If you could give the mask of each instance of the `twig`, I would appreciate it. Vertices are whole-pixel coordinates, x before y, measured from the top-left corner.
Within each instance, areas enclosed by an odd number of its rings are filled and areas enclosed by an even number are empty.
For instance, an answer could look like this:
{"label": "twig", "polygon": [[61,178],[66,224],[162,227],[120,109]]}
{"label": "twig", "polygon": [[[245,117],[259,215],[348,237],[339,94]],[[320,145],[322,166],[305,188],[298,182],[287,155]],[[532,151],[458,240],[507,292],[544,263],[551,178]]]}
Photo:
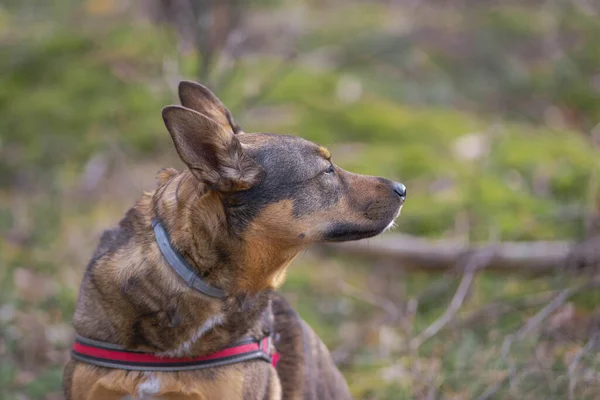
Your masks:
{"label": "twig", "polygon": [[560,307],[565,304],[568,299],[575,294],[583,290],[599,286],[600,284],[600,278],[597,278],[576,287],[564,289],[549,303],[536,314],[533,317],[529,318],[525,325],[520,328],[517,332],[506,337],[502,346],[502,358],[506,359],[512,345],[515,341],[519,341],[523,339]]}
{"label": "twig", "polygon": [[459,327],[463,328],[468,327],[473,324],[479,323],[481,319],[485,319],[485,323],[491,322],[499,318],[505,314],[514,310],[518,311],[523,308],[536,307],[546,304],[556,295],[556,291],[541,293],[537,293],[513,300],[502,300],[490,303],[474,311],[452,324],[453,327]]}
{"label": "twig", "polygon": [[570,364],[568,368],[569,386],[569,400],[575,400],[576,377],[575,373],[579,363],[582,357],[589,351],[596,346],[597,343],[600,338],[600,332],[595,332],[585,346],[580,349],[575,356],[573,360]]}
{"label": "twig", "polygon": [[516,366],[510,367],[508,372],[505,377],[500,380],[487,389],[484,393],[477,398],[477,400],[487,400],[492,398],[504,385],[508,381],[512,379],[518,378],[522,375],[529,373],[529,370],[533,362],[529,362],[522,366],[520,373]]}
{"label": "twig", "polygon": [[556,311],[560,307],[565,304],[568,299],[578,290],[574,288],[568,288],[561,291],[556,297],[534,316],[528,319],[525,325],[518,330],[515,337],[517,340],[521,340],[538,326],[543,321]]}
{"label": "twig", "polygon": [[435,321],[416,337],[411,340],[409,345],[411,349],[417,349],[426,341],[437,334],[441,329],[451,321],[461,307],[470,289],[476,273],[480,267],[488,264],[490,259],[495,255],[496,247],[493,246],[472,255],[468,261],[461,281],[449,306],[439,319]]}
{"label": "twig", "polygon": [[430,375],[429,382],[429,387],[427,395],[427,400],[434,400],[436,399],[437,391],[437,387],[435,379],[435,377],[431,376]]}

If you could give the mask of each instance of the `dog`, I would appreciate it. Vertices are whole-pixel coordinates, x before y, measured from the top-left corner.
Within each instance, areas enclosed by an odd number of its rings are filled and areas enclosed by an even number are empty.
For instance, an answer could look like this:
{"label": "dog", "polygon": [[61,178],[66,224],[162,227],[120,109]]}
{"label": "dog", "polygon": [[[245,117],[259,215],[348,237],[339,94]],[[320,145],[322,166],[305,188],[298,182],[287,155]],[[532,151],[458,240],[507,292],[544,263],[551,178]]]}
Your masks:
{"label": "dog", "polygon": [[284,281],[287,267],[299,253],[313,243],[350,241],[376,236],[392,226],[407,196],[404,185],[382,178],[350,173],[333,164],[329,150],[299,137],[264,133],[245,133],[234,121],[230,112],[208,88],[185,80],[178,85],[181,105],[164,107],[162,117],[179,156],[187,168],[180,172],[169,167],[158,172],[156,191],[143,195],[115,228],[104,233],[82,279],[73,324],[77,337],[62,383],[67,400],[104,399],[337,399],[351,398],[347,384],[318,336],[275,291]]}

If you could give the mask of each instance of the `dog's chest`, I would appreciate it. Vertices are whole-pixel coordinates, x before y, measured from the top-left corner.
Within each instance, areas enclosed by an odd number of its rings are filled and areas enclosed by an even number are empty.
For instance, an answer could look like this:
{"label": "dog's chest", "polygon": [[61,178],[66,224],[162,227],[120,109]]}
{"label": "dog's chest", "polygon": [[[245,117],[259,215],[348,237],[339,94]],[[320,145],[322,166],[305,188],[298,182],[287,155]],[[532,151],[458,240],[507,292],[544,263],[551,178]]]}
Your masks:
{"label": "dog's chest", "polygon": [[176,349],[163,352],[158,355],[169,357],[182,357],[188,355],[193,345],[205,335],[205,334],[216,326],[224,323],[225,319],[223,314],[217,314],[208,318],[200,327],[193,331],[189,338],[180,344]]}
{"label": "dog's chest", "polygon": [[155,373],[150,372],[146,374],[147,376],[146,381],[140,384],[138,388],[137,399],[142,400],[150,400],[155,398],[154,396],[161,392],[161,381],[159,376]]}

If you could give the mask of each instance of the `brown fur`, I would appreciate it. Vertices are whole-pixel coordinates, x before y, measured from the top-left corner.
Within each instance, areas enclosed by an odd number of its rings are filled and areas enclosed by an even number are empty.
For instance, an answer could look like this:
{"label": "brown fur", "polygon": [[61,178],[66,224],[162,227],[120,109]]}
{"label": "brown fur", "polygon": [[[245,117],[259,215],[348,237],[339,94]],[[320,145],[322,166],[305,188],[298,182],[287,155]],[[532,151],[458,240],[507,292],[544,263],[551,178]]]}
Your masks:
{"label": "brown fur", "polygon": [[[349,399],[347,387],[324,345],[314,333],[273,290],[283,283],[287,267],[301,251],[313,242],[351,240],[375,235],[384,230],[397,215],[404,198],[394,194],[393,183],[384,179],[351,174],[333,165],[328,150],[298,138],[264,134],[246,134],[234,123],[230,113],[208,89],[190,82],[180,84],[180,98],[185,107],[173,106],[163,110],[164,120],[180,156],[189,168],[181,172],[169,168],[159,171],[156,191],[144,195],[127,213],[118,227],[104,234],[83,278],[73,324],[77,333],[88,338],[122,345],[131,350],[145,351],[171,357],[200,356],[217,351],[246,336],[261,338],[273,325],[279,338],[276,345],[282,356],[277,370],[261,360],[198,371],[149,373],[101,368],[71,360],[65,369],[64,388],[68,399],[104,399],[151,396],[167,399]],[[150,222],[157,217],[169,232],[171,243],[208,284],[223,289],[228,295],[223,299],[210,298],[189,288],[174,272],[161,255]]]}

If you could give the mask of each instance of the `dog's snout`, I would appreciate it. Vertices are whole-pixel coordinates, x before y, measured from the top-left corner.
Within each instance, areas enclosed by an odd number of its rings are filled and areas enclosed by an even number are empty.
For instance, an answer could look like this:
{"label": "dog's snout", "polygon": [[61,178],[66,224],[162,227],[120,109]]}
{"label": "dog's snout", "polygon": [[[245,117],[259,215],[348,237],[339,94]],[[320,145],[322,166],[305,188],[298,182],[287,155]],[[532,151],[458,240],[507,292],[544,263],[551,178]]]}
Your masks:
{"label": "dog's snout", "polygon": [[406,188],[404,184],[395,182],[393,184],[393,191],[403,200],[405,200],[406,196]]}

